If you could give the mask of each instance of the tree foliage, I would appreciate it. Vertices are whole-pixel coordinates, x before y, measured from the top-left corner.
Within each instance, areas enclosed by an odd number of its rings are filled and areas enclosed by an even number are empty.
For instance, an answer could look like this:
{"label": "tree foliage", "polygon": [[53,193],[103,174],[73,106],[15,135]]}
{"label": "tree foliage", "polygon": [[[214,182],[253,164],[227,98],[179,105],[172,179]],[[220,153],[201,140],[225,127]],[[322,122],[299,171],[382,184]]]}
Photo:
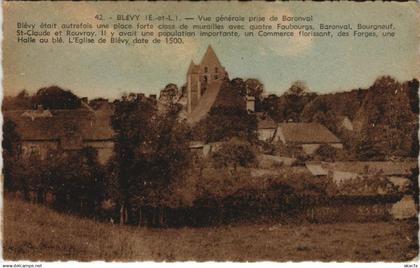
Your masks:
{"label": "tree foliage", "polygon": [[262,111],[267,113],[277,122],[291,121],[296,122],[300,122],[300,115],[303,110],[308,103],[316,97],[316,94],[309,91],[309,90],[305,83],[301,81],[295,81],[291,86],[282,96],[277,96],[273,94],[269,95],[267,98],[262,101],[261,107]]}
{"label": "tree foliage", "polygon": [[176,84],[170,83],[165,86],[165,88],[160,91],[159,100],[160,101],[166,105],[168,106],[173,105],[177,102],[181,95],[181,93]]}
{"label": "tree foliage", "polygon": [[[363,102],[361,107],[357,113],[355,120],[357,129],[361,134],[359,137],[362,146],[365,142],[368,147],[375,147],[377,152],[381,155],[392,156],[416,156],[418,152],[413,153],[412,149],[416,140],[418,125],[418,118],[412,111],[407,92],[407,84],[402,84],[388,76],[384,76],[377,79],[374,84],[370,87]],[[358,149],[363,148],[359,146]]]}
{"label": "tree foliage", "polygon": [[212,157],[218,167],[222,167],[227,168],[225,167],[233,166],[236,170],[237,166],[246,167],[256,162],[256,156],[255,152],[250,144],[245,142],[230,142],[225,144],[224,144],[222,148],[213,153]]}
{"label": "tree foliage", "polygon": [[[132,94],[124,97],[115,103],[115,112],[111,122],[117,134],[115,150],[116,172],[116,183],[120,197],[117,201],[120,205],[122,211],[127,210],[128,221],[132,216],[129,211],[135,210],[143,206],[161,206],[160,202],[164,200],[161,194],[163,189],[180,175],[187,159],[188,150],[185,138],[187,129],[183,124],[178,122],[176,113],[169,113],[162,115],[157,114],[156,104],[153,100]],[[125,222],[127,220],[121,215],[121,221]]]}
{"label": "tree foliage", "polygon": [[3,134],[2,147],[5,153],[6,153],[10,155],[14,155],[16,153],[17,147],[18,144],[20,139],[19,135],[16,130],[16,125],[13,121],[6,119],[4,123],[3,124]]}
{"label": "tree foliage", "polygon": [[20,159],[15,156],[8,156],[5,160],[5,189],[9,191],[18,192],[22,193],[24,199],[41,203],[47,202],[47,195],[54,196],[53,200],[48,200],[58,211],[75,213],[83,215],[96,217],[100,208],[100,204],[103,198],[105,175],[103,168],[98,162],[96,151],[92,148],[86,148],[80,151],[63,154],[61,151],[50,151],[47,158],[42,159],[34,155],[27,159]]}
{"label": "tree foliage", "polygon": [[256,139],[256,130],[257,124],[255,114],[249,114],[243,109],[235,107],[225,107],[219,106],[211,108],[211,109],[207,117],[199,123],[198,128],[204,128],[204,138],[206,142],[211,142],[223,140],[226,140],[233,137],[240,137],[251,141]]}
{"label": "tree foliage", "polygon": [[33,96],[32,101],[35,106],[40,105],[47,109],[73,109],[80,108],[81,102],[79,98],[69,90],[65,90],[57,86],[52,86],[48,87],[39,89],[35,95]]}

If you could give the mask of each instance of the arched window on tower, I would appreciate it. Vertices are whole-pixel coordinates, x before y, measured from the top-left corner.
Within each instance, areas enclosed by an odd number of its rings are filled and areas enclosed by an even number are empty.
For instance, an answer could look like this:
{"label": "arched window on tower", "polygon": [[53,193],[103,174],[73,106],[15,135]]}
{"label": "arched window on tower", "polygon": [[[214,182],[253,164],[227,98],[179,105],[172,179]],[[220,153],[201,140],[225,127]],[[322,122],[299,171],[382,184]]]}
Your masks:
{"label": "arched window on tower", "polygon": [[204,72],[207,73],[208,71],[208,67],[206,65],[204,68]]}
{"label": "arched window on tower", "polygon": [[215,73],[218,73],[219,70],[218,67],[215,67]]}

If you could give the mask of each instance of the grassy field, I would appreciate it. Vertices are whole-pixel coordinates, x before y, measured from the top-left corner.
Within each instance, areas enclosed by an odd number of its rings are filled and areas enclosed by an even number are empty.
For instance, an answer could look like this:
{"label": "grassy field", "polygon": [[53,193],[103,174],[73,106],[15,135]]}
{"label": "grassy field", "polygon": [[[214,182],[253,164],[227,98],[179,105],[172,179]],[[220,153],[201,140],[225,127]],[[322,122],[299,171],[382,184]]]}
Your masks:
{"label": "grassy field", "polygon": [[131,260],[181,261],[190,260],[204,261],[209,260],[256,261],[260,260],[291,261],[319,260],[324,261],[408,261],[418,255],[417,238],[417,226],[412,222],[395,222],[328,224],[319,225],[313,224],[295,226],[270,224],[258,225],[241,225],[206,228],[156,229],[139,228],[107,224],[60,214],[44,207],[28,204],[21,201],[6,199],[4,203],[4,225],[3,258],[9,260],[95,260],[99,259],[124,261]]}

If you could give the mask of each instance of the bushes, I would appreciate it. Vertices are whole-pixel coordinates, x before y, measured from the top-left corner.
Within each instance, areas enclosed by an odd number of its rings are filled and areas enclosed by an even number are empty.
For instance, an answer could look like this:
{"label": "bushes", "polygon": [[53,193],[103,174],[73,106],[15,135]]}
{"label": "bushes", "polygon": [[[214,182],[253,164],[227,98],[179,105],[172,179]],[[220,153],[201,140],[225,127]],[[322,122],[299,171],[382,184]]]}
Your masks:
{"label": "bushes", "polygon": [[222,148],[213,153],[212,157],[215,163],[216,167],[224,167],[233,166],[235,170],[239,166],[244,167],[249,166],[255,163],[256,157],[254,150],[249,144],[245,143],[224,143]]}
{"label": "bushes", "polygon": [[239,167],[235,170],[226,168],[220,169],[209,167],[204,167],[200,170],[196,170],[173,187],[172,196],[178,195],[180,199],[178,210],[182,208],[185,213],[178,215],[177,224],[189,224],[200,226],[244,220],[252,220],[266,216],[271,218],[281,215],[295,215],[305,208],[310,207],[317,203],[322,203],[327,196],[326,191],[328,185],[314,179],[304,168],[288,167],[280,167],[278,174],[253,177],[249,168]]}
{"label": "bushes", "polygon": [[58,210],[64,212],[71,212],[82,215],[89,216],[95,216],[98,209],[103,198],[105,174],[102,166],[97,162],[96,151],[91,148],[86,148],[81,151],[63,154],[62,152],[50,152],[47,159],[41,159],[34,157],[25,160],[20,158],[17,162],[6,157],[5,162],[5,190],[12,192],[19,192],[23,195],[24,199],[39,203],[47,203],[48,196],[53,196],[52,200],[48,200]]}
{"label": "bushes", "polygon": [[207,117],[198,123],[193,130],[195,137],[193,138],[202,138],[208,142],[212,142],[224,140],[234,137],[240,137],[252,141],[256,140],[257,121],[254,114],[249,114],[243,109],[236,107],[214,106],[210,111]]}

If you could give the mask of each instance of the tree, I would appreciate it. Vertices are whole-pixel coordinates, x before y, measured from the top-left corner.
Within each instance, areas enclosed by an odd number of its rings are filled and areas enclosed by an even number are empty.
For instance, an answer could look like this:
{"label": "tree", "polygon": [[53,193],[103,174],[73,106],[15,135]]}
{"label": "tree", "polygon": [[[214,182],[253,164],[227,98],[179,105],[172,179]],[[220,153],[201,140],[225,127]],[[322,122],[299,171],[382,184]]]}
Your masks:
{"label": "tree", "polygon": [[378,144],[370,134],[366,130],[361,133],[361,134],[358,140],[354,143],[354,147],[353,149],[358,159],[363,161],[372,160],[383,160],[384,156],[383,151],[382,153],[381,149]]}
{"label": "tree", "polygon": [[414,112],[413,114],[407,92],[407,83],[401,84],[393,78],[388,76],[384,76],[377,79],[367,92],[363,102],[355,118],[357,125],[357,130],[363,132],[362,138],[368,138],[370,142],[374,144],[381,155],[390,156],[400,156],[405,157],[410,155],[416,139],[418,126],[418,118]]}
{"label": "tree", "polygon": [[315,113],[311,121],[312,122],[316,122],[321,124],[327,128],[334,133],[336,133],[338,132],[337,125],[337,118],[333,111],[330,110],[326,112],[319,111]]}
{"label": "tree", "polygon": [[246,96],[247,92],[247,89],[246,84],[242,78],[235,78],[231,80],[230,83],[231,90],[243,97]]}
{"label": "tree", "polygon": [[140,97],[134,94],[124,95],[121,100],[114,101],[115,111],[112,117],[112,126],[116,133],[116,143],[114,149],[115,153],[117,185],[119,194],[117,201],[120,206],[120,223],[123,224],[127,222],[128,210],[131,210],[131,202],[132,198],[140,194],[143,187],[147,182],[140,172],[145,162],[144,158],[152,144],[154,133],[154,126],[153,122],[155,117],[156,108],[152,101],[148,99]]}
{"label": "tree", "polygon": [[17,144],[20,139],[19,135],[16,130],[16,124],[12,121],[6,119],[3,125],[3,138],[2,142],[3,154],[3,160],[4,164],[3,169],[5,189],[15,191],[19,186],[19,173],[21,170],[17,164],[17,163],[21,164],[18,159],[17,148]]}
{"label": "tree", "polygon": [[23,89],[15,96],[14,97],[10,96],[4,96],[2,108],[2,110],[20,110],[31,109],[32,107],[32,98],[25,89]]}
{"label": "tree", "polygon": [[76,109],[81,107],[81,102],[79,98],[69,90],[65,90],[57,86],[52,86],[48,87],[39,89],[37,93],[33,97],[33,102],[35,106],[40,105],[47,109]]}
{"label": "tree", "polygon": [[217,107],[212,107],[207,117],[198,124],[204,126],[205,132],[205,138],[207,142],[212,142],[216,141],[225,140],[234,137],[241,137],[246,139],[252,141],[256,139],[257,120],[255,114],[249,114],[243,109],[236,107],[229,107],[215,106]]}
{"label": "tree", "polygon": [[212,157],[214,160],[217,166],[222,167],[227,167],[233,165],[235,171],[238,166],[245,167],[255,162],[256,158],[255,152],[252,148],[248,143],[240,142],[241,143],[235,142],[230,142],[225,144],[224,144],[222,148],[214,153],[213,153]]}
{"label": "tree", "polygon": [[317,113],[323,113],[323,114],[329,111],[330,109],[327,102],[326,98],[321,98],[324,96],[319,96],[315,98],[305,106],[301,113],[300,117],[303,122],[314,122],[314,116],[315,118]]}
{"label": "tree", "polygon": [[170,83],[165,86],[165,88],[160,91],[159,101],[160,101],[166,105],[168,106],[173,105],[177,102],[181,94],[180,90],[178,88],[176,84]]}
{"label": "tree", "polygon": [[315,93],[311,93],[304,82],[300,81],[295,81],[291,86],[282,96],[270,95],[262,101],[261,108],[263,112],[267,112],[276,122],[291,121],[295,122],[300,121],[300,115],[304,109],[305,106],[317,96]]}
{"label": "tree", "polygon": [[284,117],[284,113],[285,107],[285,103],[284,98],[280,98],[280,97],[274,94],[270,94],[270,95],[262,100],[261,107],[261,111],[266,113],[277,122],[281,122],[285,120]]}
{"label": "tree", "polygon": [[[135,223],[137,218],[138,222],[142,222],[142,206],[158,207],[162,205],[163,194],[168,187],[180,174],[187,159],[188,149],[186,139],[186,127],[177,121],[177,113],[158,114],[155,102],[146,98],[141,98],[134,94],[130,94],[115,102],[115,112],[112,118],[112,126],[116,132],[115,159],[115,167],[114,167],[116,183],[119,192],[117,201],[120,206],[120,223]],[[154,212],[160,215],[155,218],[161,218],[161,211],[157,208]]]}
{"label": "tree", "polygon": [[406,86],[408,89],[408,95],[412,112],[418,114],[419,112],[419,81],[416,79],[412,79],[414,80],[409,81]]}
{"label": "tree", "polygon": [[291,86],[284,94],[283,96],[285,100],[285,104],[284,119],[287,121],[291,120],[296,121],[300,121],[300,115],[304,108],[310,101],[316,97],[316,93],[310,93],[308,88],[305,82],[301,81],[295,81]]}
{"label": "tree", "polygon": [[20,139],[19,135],[16,130],[16,125],[13,121],[6,119],[3,125],[3,134],[2,147],[4,151],[4,153],[6,153],[9,155],[15,155],[17,148],[17,146],[16,146]]}
{"label": "tree", "polygon": [[415,200],[416,204],[419,204],[419,170],[418,165],[417,167],[411,170],[411,174],[409,178],[411,182],[411,188],[410,192],[413,196],[414,200]]}
{"label": "tree", "polygon": [[338,154],[337,149],[328,144],[322,144],[315,152],[315,157],[322,161],[335,161],[337,160],[337,156]]}
{"label": "tree", "polygon": [[298,97],[302,97],[308,94],[309,94],[309,90],[305,82],[300,80],[293,82],[289,89],[285,93],[286,96]]}

